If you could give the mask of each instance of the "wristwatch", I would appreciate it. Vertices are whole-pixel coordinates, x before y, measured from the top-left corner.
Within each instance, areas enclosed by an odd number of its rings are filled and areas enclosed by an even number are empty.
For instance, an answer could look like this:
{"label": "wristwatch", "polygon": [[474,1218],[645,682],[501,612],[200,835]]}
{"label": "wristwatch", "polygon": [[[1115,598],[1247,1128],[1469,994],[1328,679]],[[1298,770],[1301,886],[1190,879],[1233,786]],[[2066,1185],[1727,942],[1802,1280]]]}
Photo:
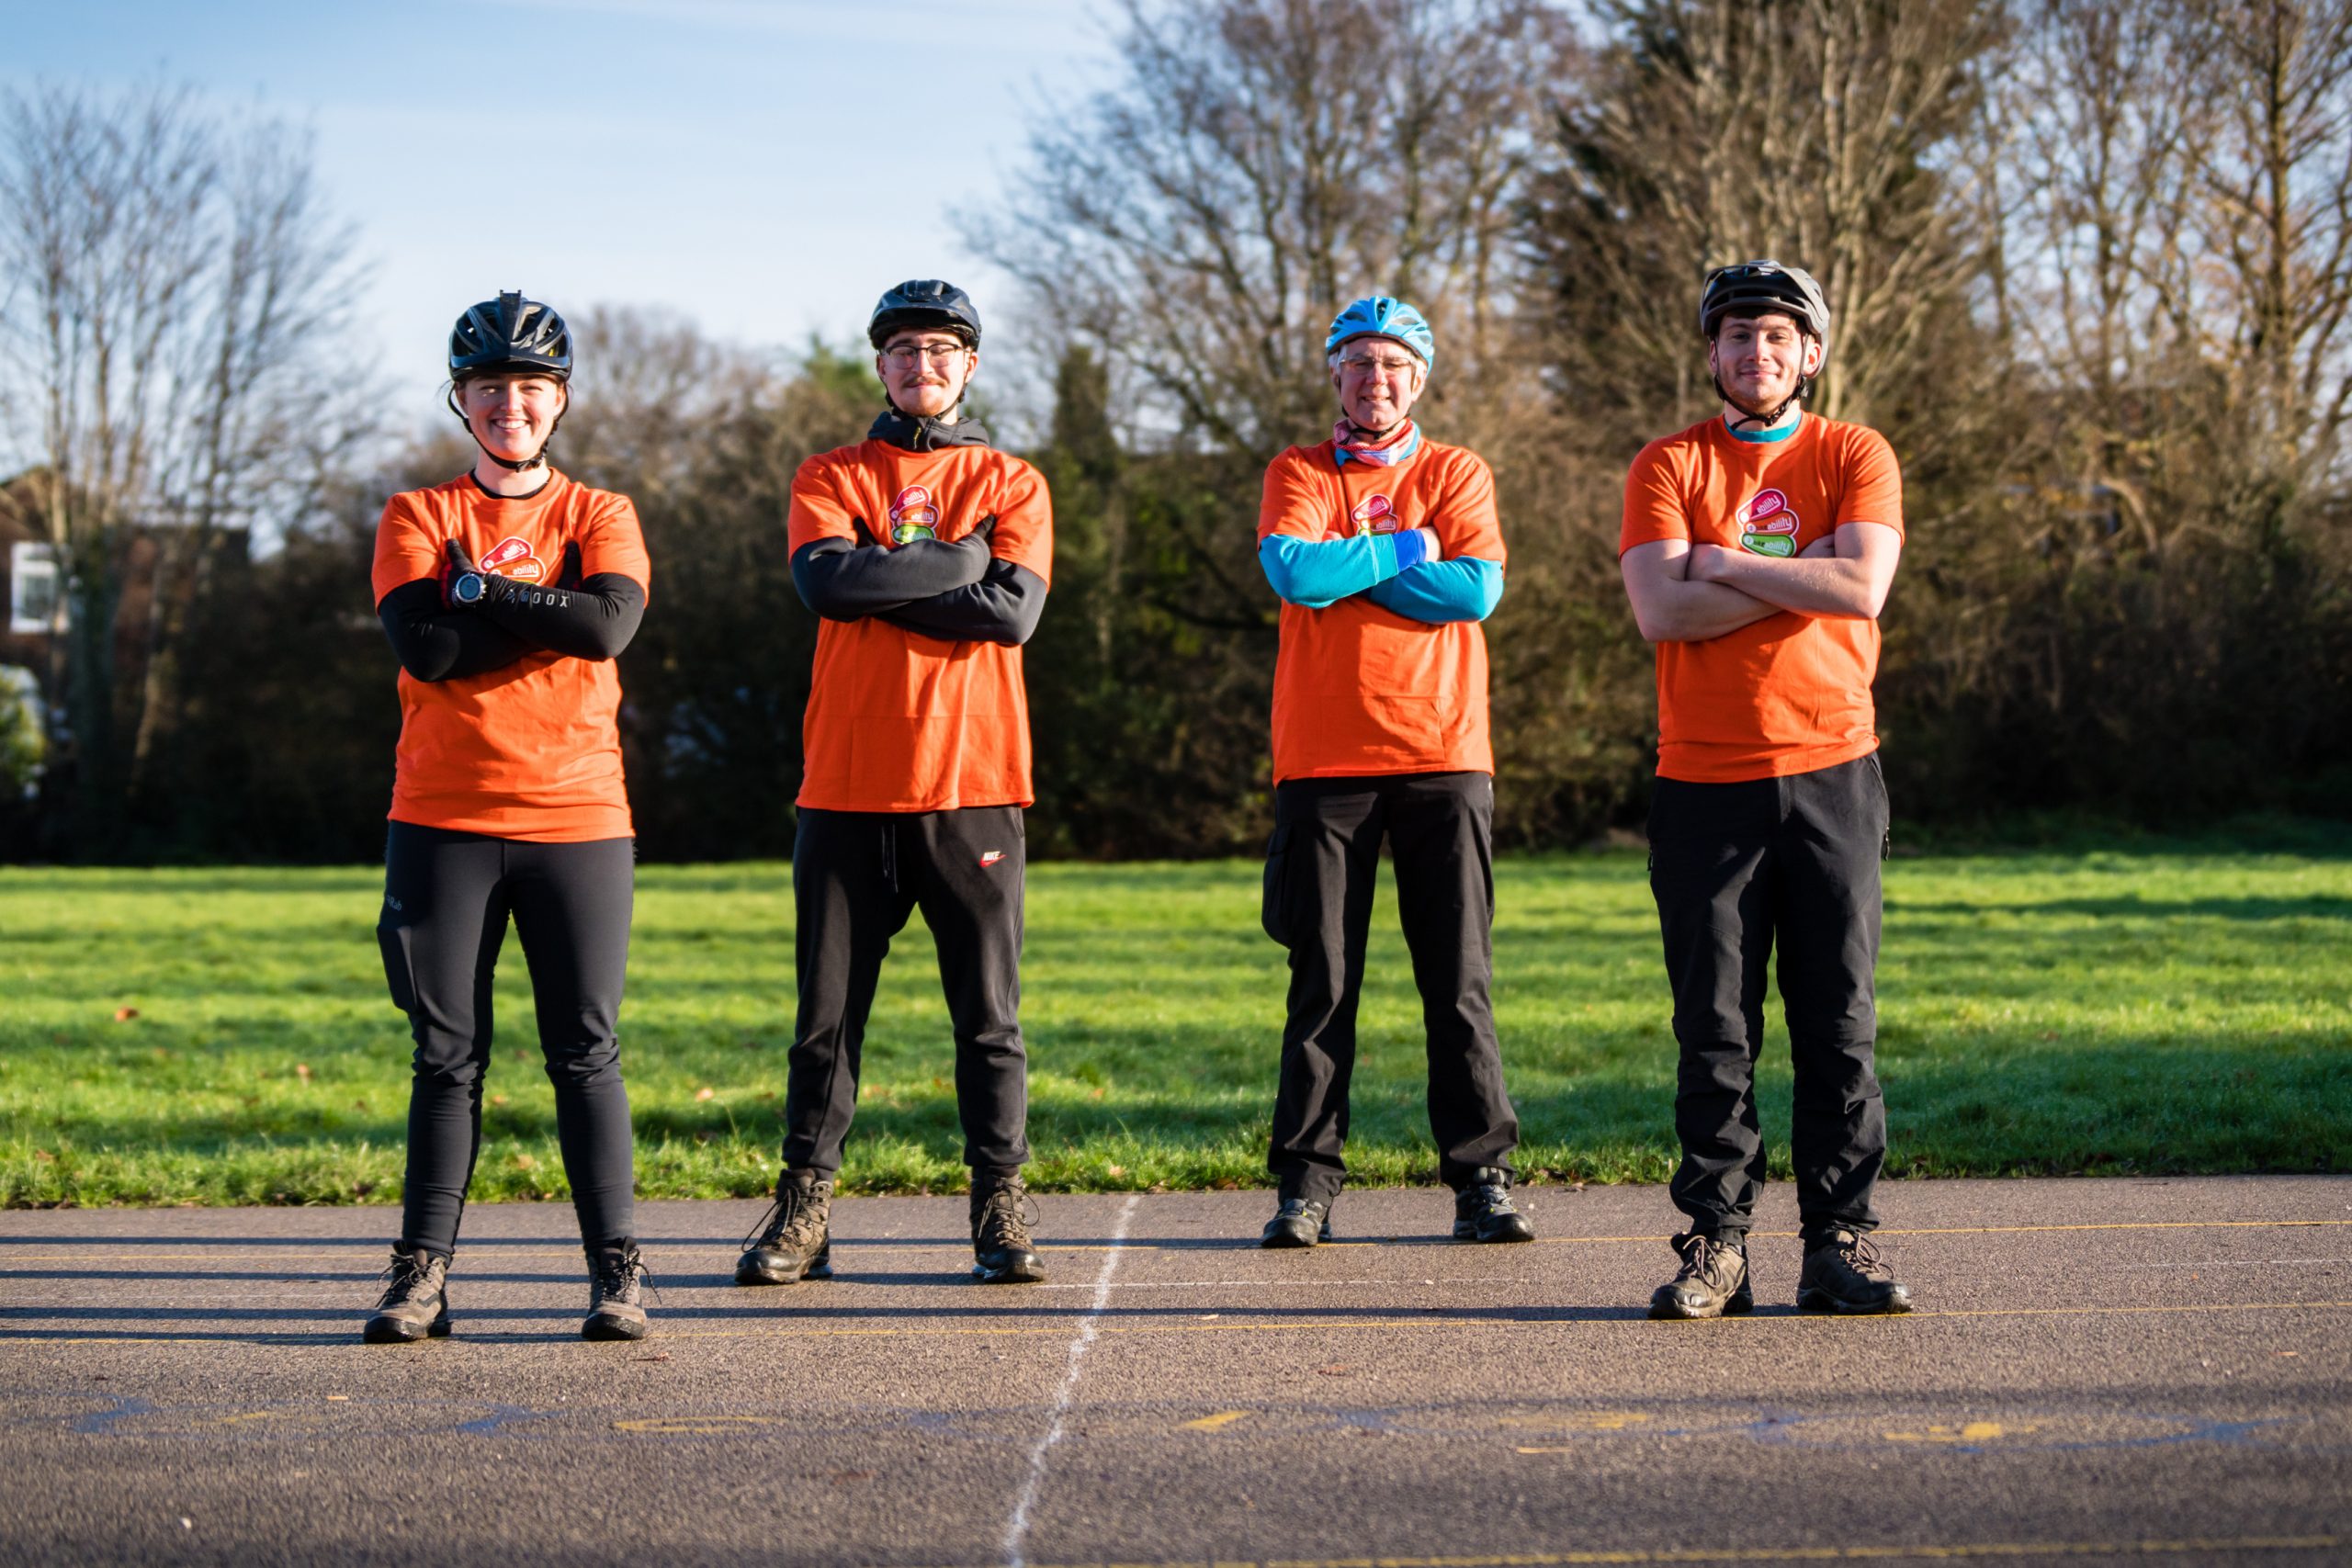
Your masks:
{"label": "wristwatch", "polygon": [[450,597],[454,604],[469,606],[480,603],[485,595],[485,579],[480,571],[466,571],[458,575],[451,583]]}

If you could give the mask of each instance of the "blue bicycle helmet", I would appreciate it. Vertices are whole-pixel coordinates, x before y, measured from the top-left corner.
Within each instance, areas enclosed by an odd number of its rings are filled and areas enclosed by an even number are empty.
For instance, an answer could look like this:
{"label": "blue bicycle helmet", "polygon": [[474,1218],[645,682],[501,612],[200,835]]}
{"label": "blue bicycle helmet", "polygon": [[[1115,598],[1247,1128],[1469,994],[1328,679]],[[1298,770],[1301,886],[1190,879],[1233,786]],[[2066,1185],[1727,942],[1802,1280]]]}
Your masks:
{"label": "blue bicycle helmet", "polygon": [[1385,336],[1402,344],[1421,359],[1426,367],[1434,367],[1434,337],[1428,321],[1414,306],[1392,296],[1373,296],[1355,300],[1344,308],[1330,324],[1325,346],[1328,355],[1353,338],[1368,335]]}

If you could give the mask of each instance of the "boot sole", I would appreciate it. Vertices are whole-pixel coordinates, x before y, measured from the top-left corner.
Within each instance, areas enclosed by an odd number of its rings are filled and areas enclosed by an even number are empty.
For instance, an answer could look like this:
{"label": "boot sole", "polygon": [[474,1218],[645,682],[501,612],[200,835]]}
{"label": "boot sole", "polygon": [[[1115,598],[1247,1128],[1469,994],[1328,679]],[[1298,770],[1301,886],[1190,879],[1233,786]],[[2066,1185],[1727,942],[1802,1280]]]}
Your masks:
{"label": "boot sole", "polygon": [[582,1325],[581,1336],[585,1340],[598,1342],[635,1341],[644,1339],[650,1332],[650,1325],[645,1320],[620,1319],[599,1314],[589,1317]]}
{"label": "boot sole", "polygon": [[1537,1239],[1531,1229],[1510,1233],[1487,1235],[1480,1234],[1475,1222],[1456,1222],[1453,1234],[1453,1240],[1489,1244],[1516,1244],[1531,1242]]}
{"label": "boot sole", "polygon": [[740,1264],[734,1277],[738,1286],[784,1285],[806,1280],[829,1280],[835,1276],[830,1259],[828,1251],[798,1271],[770,1270],[755,1266]]}
{"label": "boot sole", "polygon": [[418,1331],[408,1325],[370,1320],[363,1328],[363,1341],[369,1344],[395,1344],[414,1343],[427,1337],[446,1337],[451,1334],[451,1320],[445,1314]]}
{"label": "boot sole", "polygon": [[972,1269],[972,1275],[979,1282],[987,1284],[1028,1283],[1043,1282],[1047,1278],[1040,1263],[1018,1264],[1009,1268],[991,1271],[976,1263]]}
{"label": "boot sole", "polygon": [[1837,1315],[1897,1315],[1910,1313],[1912,1306],[1907,1292],[1891,1296],[1883,1303],[1853,1303],[1819,1290],[1799,1292],[1796,1303],[1799,1311]]}
{"label": "boot sole", "polygon": [[1752,1292],[1743,1291],[1712,1310],[1688,1308],[1671,1299],[1654,1298],[1648,1312],[1650,1320],[1688,1321],[1713,1320],[1725,1316],[1746,1315],[1753,1312],[1754,1303]]}

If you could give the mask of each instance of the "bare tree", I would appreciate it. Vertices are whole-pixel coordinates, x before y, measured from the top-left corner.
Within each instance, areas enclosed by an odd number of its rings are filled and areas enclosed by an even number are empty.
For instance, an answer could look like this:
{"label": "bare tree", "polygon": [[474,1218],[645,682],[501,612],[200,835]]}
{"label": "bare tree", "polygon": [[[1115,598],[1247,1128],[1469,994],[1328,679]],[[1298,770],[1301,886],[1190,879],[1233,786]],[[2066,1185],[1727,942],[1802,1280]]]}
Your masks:
{"label": "bare tree", "polygon": [[1672,409],[1647,414],[1652,424],[1712,404],[1707,388],[1691,385],[1692,299],[1706,267],[1765,254],[1807,267],[1820,277],[1833,307],[1833,330],[1815,407],[1833,417],[1871,418],[1907,395],[1923,344],[1964,301],[1976,260],[1967,231],[1969,164],[1951,154],[1975,125],[1985,59],[2003,36],[2001,12],[1973,0],[1809,0],[1770,6],[1726,0],[1632,0],[1595,6],[1611,39],[1580,96],[1563,100],[1558,120],[1568,164],[1547,200],[1546,233],[1556,270],[1576,296],[1562,301],[1575,334],[1589,337],[1617,363],[1651,367],[1651,386],[1669,376]]}
{"label": "bare tree", "polygon": [[1314,427],[1323,402],[1318,332],[1347,299],[1378,290],[1409,297],[1430,316],[1445,348],[1437,400],[1479,385],[1522,271],[1511,230],[1536,155],[1536,105],[1568,42],[1563,18],[1533,0],[1217,0],[1204,7],[1124,0],[1123,81],[1086,104],[1052,110],[1032,141],[1032,166],[1011,212],[967,220],[975,245],[1025,281],[1063,330],[1106,351],[1119,379],[1189,437],[1261,458]]}
{"label": "bare tree", "polygon": [[2194,168],[2209,284],[2193,321],[2205,350],[2230,367],[2232,403],[2245,413],[2247,436],[2262,449],[2262,465],[2288,495],[2323,479],[2343,480],[2343,430],[2352,401],[2352,353],[2347,353],[2346,317],[2352,310],[2352,5],[2344,0],[2201,0],[2189,6],[2184,43],[2217,120]]}
{"label": "bare tree", "polygon": [[[224,119],[186,92],[150,86],[117,96],[45,85],[0,96],[0,425],[28,472],[35,524],[57,553],[66,583],[68,623],[62,659],[71,745],[83,808],[102,818],[128,796],[174,708],[175,656],[188,595],[198,588],[225,531],[282,525],[315,494],[321,476],[366,430],[362,392],[368,380],[347,312],[349,237],[323,213],[302,140],[277,122]],[[122,626],[127,592],[143,589],[144,623]],[[128,649],[141,665],[135,683],[117,682],[117,655]]]}

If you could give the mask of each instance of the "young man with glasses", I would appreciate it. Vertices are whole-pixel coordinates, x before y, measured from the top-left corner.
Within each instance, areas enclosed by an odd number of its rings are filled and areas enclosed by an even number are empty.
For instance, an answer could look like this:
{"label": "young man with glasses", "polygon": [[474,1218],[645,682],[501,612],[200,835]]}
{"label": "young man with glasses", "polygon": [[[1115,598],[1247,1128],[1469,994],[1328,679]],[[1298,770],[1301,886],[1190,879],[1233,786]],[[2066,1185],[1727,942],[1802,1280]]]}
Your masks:
{"label": "young man with glasses", "polygon": [[1884,1109],[1874,1070],[1874,974],[1889,817],[1871,691],[1879,649],[1878,617],[1894,580],[1903,540],[1900,473],[1888,443],[1871,429],[1810,415],[1801,407],[1826,357],[1831,314],[1817,283],[1804,271],[1767,260],[1716,270],[1703,285],[1699,321],[1721,413],[1643,450],[1627,477],[1620,567],[1642,635],[1656,646],[1661,747],[1649,822],[1652,888],[1659,910],[1679,1057],[1676,1122],[1683,1156],[1670,1190],[1690,1229],[1673,1240],[1681,1268],[1652,1298],[1652,1317],[1706,1318],[1753,1308],[1746,1241],[1767,1167],[1752,1082],[1762,1043],[1766,967],[1774,949],[1795,1075],[1792,1142],[1804,1252],[1797,1305],[1844,1314],[1904,1313],[1911,1299],[1867,1238],[1879,1223],[1871,1200],[1885,1151]]}
{"label": "young man with glasses", "polygon": [[1259,527],[1261,566],[1282,603],[1272,712],[1276,822],[1264,878],[1263,925],[1289,951],[1291,974],[1269,1166],[1278,1183],[1278,1211],[1261,1236],[1266,1247],[1308,1247],[1329,1236],[1329,1211],[1342,1183],[1358,1005],[1381,842],[1386,838],[1395,863],[1399,912],[1423,1009],[1430,1118],[1442,1179],[1456,1190],[1454,1237],[1482,1242],[1532,1241],[1533,1233],[1509,1198],[1518,1123],[1506,1092],[1490,1007],[1492,763],[1483,622],[1502,596],[1505,557],[1490,471],[1474,453],[1425,439],[1409,417],[1434,360],[1433,334],[1417,309],[1391,297],[1352,302],[1332,322],[1324,346],[1341,415],[1330,441],[1287,449],[1267,469]]}
{"label": "young man with glasses", "polygon": [[910,280],[885,293],[870,318],[869,335],[888,403],[864,442],[808,458],[793,483],[787,531],[795,588],[820,620],[804,732],[804,767],[794,856],[798,1010],[787,1076],[783,1166],[774,1207],[739,1260],[736,1280],[746,1286],[831,1277],[829,1205],[855,1105],[863,1036],[888,943],[918,908],[933,934],[952,1022],[977,1275],[991,1283],[1044,1279],[1024,1212],[1026,1072],[1018,1012],[1025,856],[1023,809],[1034,800],[1022,650],[1041,615],[1050,574],[1052,527],[1047,487],[1032,466],[991,448],[987,430],[960,408],[979,360],[980,318],[964,291],[936,280]]}

